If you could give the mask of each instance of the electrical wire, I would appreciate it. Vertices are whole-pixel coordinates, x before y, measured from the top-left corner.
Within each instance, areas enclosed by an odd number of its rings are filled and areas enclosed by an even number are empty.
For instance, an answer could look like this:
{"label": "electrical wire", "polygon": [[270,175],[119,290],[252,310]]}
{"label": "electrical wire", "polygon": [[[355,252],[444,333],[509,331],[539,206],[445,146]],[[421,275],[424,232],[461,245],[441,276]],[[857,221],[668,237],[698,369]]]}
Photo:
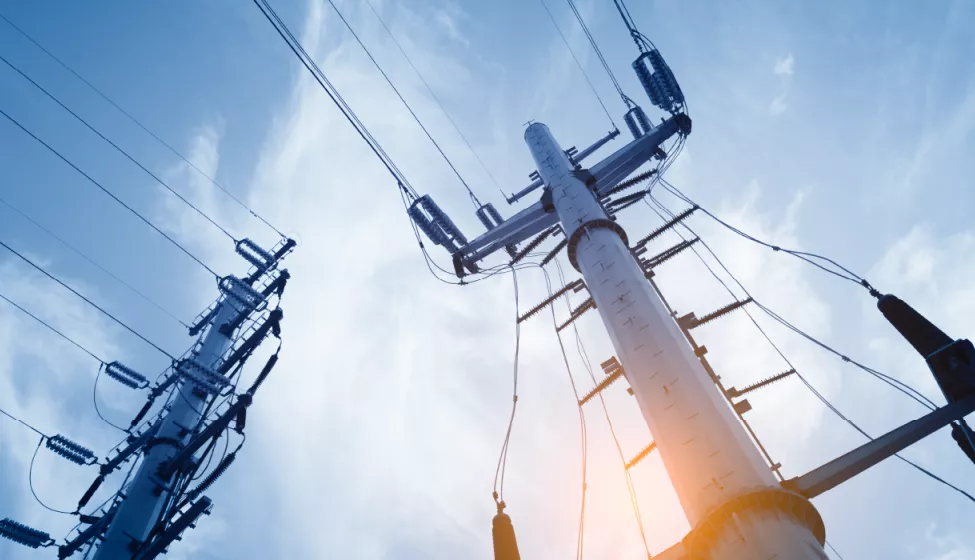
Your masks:
{"label": "electrical wire", "polygon": [[169,235],[164,232],[144,216],[134,209],[125,203],[114,194],[72,162],[49,144],[40,138],[6,112],[0,109],[0,114],[6,118],[12,123],[19,128],[76,171],[120,205],[141,220],[209,272],[215,277],[219,278],[219,275]]}
{"label": "electrical wire", "polygon": [[234,242],[238,240],[224,228],[196,206],[176,191],[167,183],[160,178],[118,145],[99,131],[83,118],[68,107],[55,96],[16,66],[0,55],[0,60],[29,82],[36,88],[108,144],[151,177],[155,181],[215,227]]}
{"label": "electrical wire", "polygon": [[0,245],[7,250],[49,278],[62,286],[93,307],[138,338],[172,360],[176,360],[173,356],[161,348],[144,336],[86,297],[76,290],[35,263],[0,240]]}
{"label": "electrical wire", "polygon": [[639,32],[631,15],[623,0],[613,0],[613,1],[631,36],[641,53],[647,49],[646,41],[642,39],[644,36]]}
{"label": "electrical wire", "polygon": [[[511,267],[512,276],[514,287],[515,319],[515,346],[513,364],[512,408],[506,433],[499,458],[494,483],[494,489],[495,499],[503,504],[503,491],[508,449],[518,401],[517,389],[518,385],[518,371],[520,347],[519,297],[517,278],[515,268]],[[500,474],[500,489],[498,484]]]}
{"label": "electrical wire", "polygon": [[[695,205],[705,214],[724,227],[746,239],[775,251],[779,251],[789,254],[806,262],[828,273],[838,277],[864,286],[869,289],[870,285],[867,280],[841,265],[834,260],[824,256],[812,253],[787,249],[759,239],[729,224],[692,200],[661,176],[659,182],[672,194],[688,204]],[[839,271],[829,268],[811,259],[816,259],[830,264],[836,267]]]}
{"label": "electrical wire", "polygon": [[32,425],[0,408],[0,413],[15,421],[19,423],[38,434],[43,438],[49,437],[44,433],[39,430]]}
{"label": "electrical wire", "polygon": [[266,0],[253,0],[255,4],[286,44],[325,92],[347,120],[370,148],[397,183],[399,188],[409,193],[411,197],[416,198],[418,194],[382,147],[380,143],[376,140],[308,53],[286,25]]}
{"label": "electrical wire", "polygon": [[[635,519],[648,558],[651,557],[634,484],[629,471],[626,467],[627,461],[613,425],[603,394],[599,392],[598,397],[612,437],[620,458]],[[594,385],[598,387],[598,382],[594,374],[589,357],[575,321],[572,326],[579,355]],[[566,284],[564,274],[559,259],[554,259],[560,283],[564,288]],[[567,296],[565,300],[567,308],[571,312],[571,307]]]}
{"label": "electrical wire", "polygon": [[106,362],[74,340],[63,333],[44,320],[35,315],[10,299],[1,293],[0,294],[0,298],[41,324],[62,338],[87,354],[97,361],[103,364]]}
{"label": "electrical wire", "polygon": [[380,73],[430,141],[434,146],[451,169],[468,193],[476,209],[480,208],[481,204],[472,190],[453,163],[433,137],[395,85],[381,66],[361,40],[342,13],[335,4],[333,0],[327,0],[340,19],[373,64]]}
{"label": "electrical wire", "polygon": [[0,18],[16,31],[60,66],[86,85],[89,89],[111,105],[130,121],[154,139],[161,145],[197,172],[225,194],[232,200],[254,217],[263,223],[283,238],[285,235],[234,195],[226,188],[220,184],[167,142],[151,130],[80,74],[47,49],[0,12]]}
{"label": "electrical wire", "polygon": [[130,431],[115,424],[109,420],[101,413],[97,398],[97,392],[98,382],[104,370],[105,365],[101,364],[93,384],[92,400],[95,411],[98,416],[103,422],[116,429],[124,433],[128,433]]}
{"label": "electrical wire", "polygon": [[365,0],[365,3],[376,17],[385,31],[399,51],[404,57],[427,91],[439,107],[444,115],[493,183],[504,197],[505,193],[482,159],[455,122],[439,98],[434,92],[432,88],[414,64],[410,57],[393,34],[382,17],[369,0]]}
{"label": "electrical wire", "polygon": [[35,220],[1,196],[0,197],[0,202],[43,231],[67,248],[97,268],[105,274],[142,299],[183,326],[189,329],[191,326],[184,322],[172,313],[150,298],[108,270],[65,240]]}
{"label": "electrical wire", "polygon": [[827,540],[825,542],[826,545],[833,553],[839,560],[844,560],[843,558],[831,543]]}
{"label": "electrical wire", "polygon": [[552,23],[573,59],[584,77],[601,108],[613,126],[614,130],[619,130],[612,116],[598,92],[581,62],[575,53],[556,20],[545,0],[539,0]]}
{"label": "electrical wire", "polygon": [[74,515],[78,513],[78,511],[66,511],[53,508],[44,503],[38,496],[34,488],[32,477],[34,465],[38,452],[47,436],[42,436],[39,440],[31,460],[28,474],[30,490],[35,500],[44,508],[54,513],[69,515]]}
{"label": "electrical wire", "polygon": [[[576,556],[577,560],[582,560],[584,548],[584,528],[586,505],[587,479],[587,429],[585,419],[584,409],[579,403],[579,393],[571,370],[562,338],[557,328],[558,324],[555,314],[554,304],[549,306],[552,316],[553,325],[571,387],[574,397],[574,403],[578,411],[580,421],[581,443],[581,478],[582,478],[579,522],[577,538],[577,549]],[[539,266],[545,278],[547,291],[550,298],[553,294],[551,280],[547,270]],[[571,310],[567,293],[564,298]]]}
{"label": "electrical wire", "polygon": [[[872,441],[872,437],[844,414],[836,407],[810,383],[806,377],[799,372],[755,319],[746,307],[742,310],[763,337],[786,364],[795,371],[797,376],[807,389],[828,409],[862,435]],[[894,454],[897,458],[911,466],[920,472],[954,490],[975,503],[975,497],[924,468],[898,454]],[[700,242],[708,251],[719,265],[732,279],[745,294],[751,296],[740,281],[730,271],[702,239]],[[734,292],[721,280],[717,274],[696,250],[692,246],[692,250],[706,268],[734,298]],[[681,225],[700,239],[686,223]]]}
{"label": "electrical wire", "polygon": [[632,100],[624,93],[608,63],[602,53],[597,43],[588,28],[581,14],[578,10],[573,0],[566,0],[576,18],[589,41],[593,49],[603,66],[606,72],[613,84],[625,106],[628,108],[633,104]]}

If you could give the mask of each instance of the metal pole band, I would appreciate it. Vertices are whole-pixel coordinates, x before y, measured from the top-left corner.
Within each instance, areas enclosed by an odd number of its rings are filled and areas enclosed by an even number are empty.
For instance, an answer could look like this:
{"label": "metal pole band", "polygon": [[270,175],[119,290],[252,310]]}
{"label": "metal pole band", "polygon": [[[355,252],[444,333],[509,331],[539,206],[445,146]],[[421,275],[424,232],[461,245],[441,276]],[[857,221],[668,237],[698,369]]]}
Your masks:
{"label": "metal pole band", "polygon": [[723,532],[725,524],[747,511],[775,511],[797,521],[808,528],[820,544],[824,545],[826,536],[824,523],[820,514],[808,499],[796,493],[787,490],[774,488],[765,488],[760,490],[746,493],[733,498],[711,511],[683,540],[685,552],[689,558],[710,558],[708,551],[714,540]]}
{"label": "metal pole band", "polygon": [[582,224],[573,232],[568,240],[568,257],[571,264],[577,271],[581,271],[577,263],[576,254],[576,247],[581,238],[590,231],[598,229],[608,229],[616,233],[622,240],[624,244],[628,246],[628,238],[626,233],[623,228],[613,221],[608,219],[595,219]]}

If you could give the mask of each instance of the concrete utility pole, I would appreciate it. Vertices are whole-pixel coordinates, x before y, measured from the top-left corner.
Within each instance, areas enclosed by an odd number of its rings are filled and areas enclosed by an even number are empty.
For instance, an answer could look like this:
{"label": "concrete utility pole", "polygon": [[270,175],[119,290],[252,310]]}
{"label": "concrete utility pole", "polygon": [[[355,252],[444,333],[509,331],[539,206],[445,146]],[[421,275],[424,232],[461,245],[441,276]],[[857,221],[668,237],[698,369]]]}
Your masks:
{"label": "concrete utility pole", "polygon": [[[160,480],[157,474],[161,465],[172,459],[193,435],[192,429],[199,423],[203,411],[210,396],[197,389],[197,383],[182,378],[177,389],[179,394],[173,401],[170,410],[164,418],[144,457],[143,461],[130,485],[123,490],[125,496],[118,507],[117,512],[94,556],[95,560],[130,560],[135,555],[135,546],[145,541],[158,519],[161,511],[171,492],[170,482]],[[198,350],[191,359],[211,370],[216,370],[222,358],[232,344],[232,332],[223,332],[222,326],[231,322],[243,311],[236,309],[230,297],[225,297],[217,304],[218,308]]]}
{"label": "concrete utility pole", "polygon": [[821,518],[807,498],[783,489],[684,339],[679,328],[645,278],[644,272],[628,248],[625,231],[609,216],[572,162],[544,124],[532,123],[524,134],[542,182],[550,189],[555,211],[568,240],[568,259],[582,275],[604,323],[693,531],[683,542],[683,556],[721,560],[780,558],[794,560],[827,558],[821,545],[825,537]]}

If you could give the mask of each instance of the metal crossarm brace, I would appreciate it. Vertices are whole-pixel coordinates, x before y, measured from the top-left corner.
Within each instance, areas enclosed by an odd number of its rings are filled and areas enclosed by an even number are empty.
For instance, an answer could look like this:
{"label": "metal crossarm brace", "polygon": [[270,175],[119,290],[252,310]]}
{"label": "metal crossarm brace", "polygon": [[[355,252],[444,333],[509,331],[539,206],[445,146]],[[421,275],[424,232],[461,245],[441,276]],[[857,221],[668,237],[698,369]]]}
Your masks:
{"label": "metal crossarm brace", "polygon": [[782,483],[786,488],[794,490],[810,498],[820,495],[884,460],[951,423],[975,411],[975,394],[947,405],[931,412],[859,447],[806,474]]}
{"label": "metal crossarm brace", "polygon": [[179,539],[182,532],[189,527],[204,513],[209,513],[213,502],[208,497],[204,496],[191,505],[187,511],[169,525],[147,548],[136,555],[132,560],[150,560],[157,557],[160,554],[175,540]]}
{"label": "metal crossarm brace", "polygon": [[642,247],[654,239],[658,237],[681,222],[692,214],[698,207],[693,205],[692,207],[682,212],[666,223],[654,230],[650,234],[636,242],[633,247],[634,249]]}
{"label": "metal crossarm brace", "polygon": [[260,344],[270,331],[279,332],[280,326],[280,321],[283,316],[283,312],[279,309],[275,309],[269,315],[266,321],[235,351],[227,359],[217,371],[220,375],[225,375],[232,370],[242,358],[251,352]]}
{"label": "metal crossarm brace", "polygon": [[102,533],[108,525],[114,516],[117,509],[115,506],[93,523],[86,529],[78,534],[75,538],[65,544],[60,546],[58,550],[58,558],[62,560],[69,557],[94,538]]}
{"label": "metal crossarm brace", "polygon": [[556,329],[558,333],[572,323],[587,311],[596,307],[594,300],[591,297],[581,304],[571,313],[570,318]]}
{"label": "metal crossarm brace", "polygon": [[577,280],[568,284],[532,308],[524,314],[518,318],[517,322],[520,323],[530,318],[565,294],[571,291],[577,292],[584,288],[586,284],[581,280]]}
{"label": "metal crossarm brace", "polygon": [[169,480],[174,473],[180,470],[191,460],[193,456],[207,441],[223,432],[236,417],[241,409],[248,407],[252,402],[252,396],[248,394],[243,394],[222,414],[215,419],[196,435],[169,461],[160,467],[158,475],[164,480]]}
{"label": "metal crossarm brace", "polygon": [[729,398],[737,398],[790,376],[796,373],[796,369],[790,369],[748,386],[740,390],[732,387],[727,390],[727,394]]}
{"label": "metal crossarm brace", "polygon": [[649,455],[649,454],[655,450],[657,446],[656,442],[652,442],[635,456],[631,460],[626,463],[625,468],[628,470],[636,465]]}
{"label": "metal crossarm brace", "polygon": [[151,427],[138,436],[130,436],[128,445],[118,452],[115,456],[100,467],[99,474],[79,501],[78,506],[79,509],[85,506],[103,482],[106,476],[110,474],[115,470],[126,460],[138,451],[141,451],[144,446],[155,433],[155,427]]}

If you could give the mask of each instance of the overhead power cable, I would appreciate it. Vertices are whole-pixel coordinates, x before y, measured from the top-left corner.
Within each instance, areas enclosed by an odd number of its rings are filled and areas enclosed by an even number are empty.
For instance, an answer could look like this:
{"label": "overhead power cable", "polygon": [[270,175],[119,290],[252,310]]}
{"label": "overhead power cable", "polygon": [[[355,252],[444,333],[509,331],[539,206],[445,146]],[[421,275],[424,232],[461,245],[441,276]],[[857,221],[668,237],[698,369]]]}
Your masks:
{"label": "overhead power cable", "polygon": [[160,144],[206,179],[252,216],[260,221],[282,237],[287,237],[283,233],[244,203],[231,192],[202,170],[188,158],[151,130],[79,73],[69,66],[0,12],[0,17],[11,27],[60,66],[84,84],[93,92],[117,110],[130,121],[150,136]]}
{"label": "overhead power cable", "polygon": [[385,31],[399,51],[402,54],[429,94],[439,107],[444,115],[493,183],[504,196],[504,192],[491,172],[472,145],[460,129],[422,74],[415,65],[400,43],[393,34],[382,17],[369,0],[365,0],[366,4],[376,17]]}
{"label": "overhead power cable", "polygon": [[518,401],[518,374],[520,346],[519,297],[517,278],[515,267],[510,267],[514,284],[515,328],[515,345],[513,365],[513,376],[512,405],[510,417],[498,462],[494,483],[494,497],[499,504],[503,502],[503,492],[507,458],[511,434]]}
{"label": "overhead power cable", "polygon": [[456,176],[468,193],[472,201],[476,208],[480,208],[481,204],[472,190],[453,163],[436,141],[410,105],[405,99],[384,70],[359,37],[341,12],[335,4],[333,0],[327,0],[345,26],[390,87],[401,102]]}
{"label": "overhead power cable", "polygon": [[44,433],[25,421],[9,413],[5,409],[0,408],[0,413],[17,422],[21,424],[39,435],[44,438],[49,437]]}
{"label": "overhead power cable", "polygon": [[602,98],[599,94],[584,67],[572,48],[545,0],[539,0],[561,39],[584,77],[600,106],[613,126],[614,130],[618,128],[611,114],[607,108]]}
{"label": "overhead power cable", "polygon": [[87,121],[68,107],[55,96],[0,54],[0,60],[29,82],[37,89],[57,104],[104,141],[137,166],[168,191],[232,240],[236,242],[236,238],[204,212],[180,194],[169,185],[114,142],[95,128]]}
{"label": "overhead power cable", "polygon": [[623,91],[611,68],[602,53],[597,43],[588,28],[581,14],[576,7],[574,0],[567,0],[567,2],[600,61],[618,93],[627,109],[634,103],[630,99]]}
{"label": "overhead power cable", "polygon": [[[807,389],[825,406],[835,415],[846,423],[863,436],[870,440],[875,439],[845,415],[812,385],[805,376],[799,372],[766,332],[759,324],[747,308],[741,309],[763,337],[786,364],[792,369],[796,370],[796,375]],[[969,499],[975,503],[975,496],[974,496],[899,454],[895,454],[896,457],[932,479],[939,482]],[[717,256],[703,239],[700,242],[720,266],[747,296],[754,298],[737,278]],[[734,293],[696,250],[692,248],[693,252],[716,280],[734,297]],[[685,224],[680,224],[693,235],[700,238],[694,230]],[[668,214],[674,214],[664,207]]]}
{"label": "overhead power cable", "polygon": [[18,208],[2,197],[0,197],[0,202],[43,231],[67,248],[78,255],[136,295],[185,327],[190,329],[189,325],[181,320],[152,299],[108,270],[58,235],[35,220]]}
{"label": "overhead power cable", "polygon": [[330,98],[343,115],[367,144],[397,183],[398,187],[415,199],[418,195],[406,178],[380,144],[358,117],[334,86],[328,79],[290,30],[266,0],[253,0],[255,4],[300,61]]}
{"label": "overhead power cable", "polygon": [[163,231],[144,216],[123,201],[54,148],[32,132],[6,112],[0,109],[0,114],[76,171],[120,205],[141,220],[209,272],[215,277],[219,278],[216,272],[191,253],[174,239]]}
{"label": "overhead power cable", "polygon": [[[868,281],[832,259],[818,254],[784,248],[757,238],[729,224],[692,200],[681,191],[670,183],[664,178],[660,176],[660,181],[666,189],[680,199],[692,205],[697,205],[701,211],[718,223],[741,237],[777,252],[781,251],[800,259],[828,273],[843,279],[862,285],[868,289],[872,289]],[[830,264],[839,270],[829,269],[816,260]]]}
{"label": "overhead power cable", "polygon": [[[172,360],[176,360],[173,356],[106,310],[37,264],[2,241],[0,241],[1,246],[25,262],[81,299],[141,340]],[[105,361],[99,359],[100,363]]]}
{"label": "overhead power cable", "polygon": [[0,293],[0,299],[2,299],[47,328],[62,338],[87,354],[100,363],[104,363],[106,362],[82,345],[66,335],[46,321],[40,318],[23,307],[10,299],[6,296]]}

